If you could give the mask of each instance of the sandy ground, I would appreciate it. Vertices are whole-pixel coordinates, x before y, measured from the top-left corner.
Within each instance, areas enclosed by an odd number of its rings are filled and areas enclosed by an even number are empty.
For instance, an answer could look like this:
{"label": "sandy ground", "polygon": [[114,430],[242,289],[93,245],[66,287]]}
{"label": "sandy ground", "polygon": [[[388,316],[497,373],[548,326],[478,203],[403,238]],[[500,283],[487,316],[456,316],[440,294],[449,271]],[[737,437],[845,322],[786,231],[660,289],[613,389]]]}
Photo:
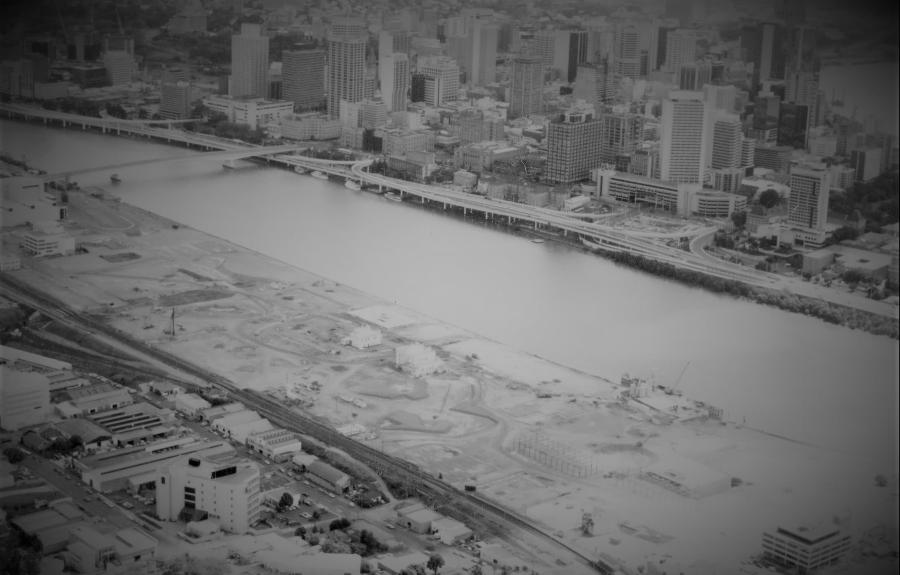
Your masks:
{"label": "sandy ground", "polygon": [[[761,532],[783,523],[797,524],[838,519],[856,536],[876,525],[897,525],[897,482],[878,488],[872,479],[879,473],[890,476],[895,462],[870,461],[853,454],[826,451],[705,418],[674,422],[665,398],[656,398],[662,413],[636,402],[620,400],[619,374],[588,375],[523,353],[229,243],[118,202],[72,193],[70,231],[86,244],[90,253],[40,260],[23,259],[23,269],[14,273],[80,308],[105,315],[110,324],[230,378],[246,387],[264,390],[341,426],[354,423],[364,441],[407,458],[457,486],[474,480],[480,491],[531,517],[587,554],[611,557],[632,568],[662,561],[669,572],[714,573],[736,572],[741,562],[760,552]],[[444,372],[416,378],[394,367],[394,347],[416,341],[432,347],[444,364]],[[647,470],[679,467],[686,465],[698,491],[719,484],[709,495],[690,497],[663,488],[642,478]],[[341,340],[360,324],[383,330],[383,344],[361,351],[341,344]],[[593,534],[581,534],[582,513],[592,514]],[[544,573],[573,571],[548,563],[535,566]],[[511,550],[508,564],[529,561],[519,550]],[[14,230],[4,237],[4,249],[14,244]],[[171,332],[171,309],[175,308],[175,331]]]}

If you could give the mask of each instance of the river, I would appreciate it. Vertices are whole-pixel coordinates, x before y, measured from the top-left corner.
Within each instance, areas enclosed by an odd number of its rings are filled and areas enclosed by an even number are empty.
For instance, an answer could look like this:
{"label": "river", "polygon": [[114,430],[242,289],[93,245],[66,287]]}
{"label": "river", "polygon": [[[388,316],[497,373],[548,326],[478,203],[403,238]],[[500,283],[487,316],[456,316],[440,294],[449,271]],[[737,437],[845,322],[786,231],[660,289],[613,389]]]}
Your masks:
{"label": "river", "polygon": [[[723,408],[727,419],[823,446],[892,461],[896,459],[898,341],[827,324],[822,321],[703,291],[623,268],[601,258],[552,242],[540,244],[497,230],[283,170],[263,167],[223,170],[220,161],[198,158],[118,170],[124,181],[115,190],[125,201],[428,315],[557,362],[615,380],[624,372],[653,377],[659,383],[672,385],[685,370],[677,386],[688,395]],[[1,121],[2,145],[5,152],[51,172],[86,166],[190,154],[187,150],[136,140]],[[109,170],[77,178],[83,186],[108,184]]]}

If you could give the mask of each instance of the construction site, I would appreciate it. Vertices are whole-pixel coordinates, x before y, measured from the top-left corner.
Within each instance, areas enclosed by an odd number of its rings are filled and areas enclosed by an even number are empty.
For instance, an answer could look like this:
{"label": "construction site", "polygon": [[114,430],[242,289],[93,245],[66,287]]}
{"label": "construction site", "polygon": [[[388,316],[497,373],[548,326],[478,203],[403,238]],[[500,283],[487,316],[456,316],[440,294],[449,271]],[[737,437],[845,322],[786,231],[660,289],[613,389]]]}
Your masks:
{"label": "construction site", "polygon": [[69,211],[84,252],[72,256],[31,261],[15,273],[18,279],[40,286],[75,309],[89,313],[121,331],[325,421],[345,435],[405,459],[454,486],[476,492],[526,516],[575,548],[598,557],[610,557],[634,568],[665,564],[670,572],[727,572],[753,554],[772,517],[827,506],[835,491],[854,497],[860,526],[883,522],[891,504],[889,491],[858,487],[879,472],[862,461],[857,468],[835,466],[839,454],[761,434],[728,421],[728,413],[681,395],[678,382],[691,367],[686,364],[678,380],[660,385],[640,376],[583,373],[516,350],[267,257],[108,198],[72,192]]}

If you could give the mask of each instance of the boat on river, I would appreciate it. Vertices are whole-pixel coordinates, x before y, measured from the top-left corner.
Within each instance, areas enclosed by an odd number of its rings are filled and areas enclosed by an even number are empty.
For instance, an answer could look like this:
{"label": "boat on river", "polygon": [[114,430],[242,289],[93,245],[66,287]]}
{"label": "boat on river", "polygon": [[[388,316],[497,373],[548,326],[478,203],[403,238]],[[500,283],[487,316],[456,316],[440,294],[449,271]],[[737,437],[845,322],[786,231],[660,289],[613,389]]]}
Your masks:
{"label": "boat on river", "polygon": [[316,170],[311,173],[312,177],[323,180],[328,180],[328,175],[320,171]]}
{"label": "boat on river", "polygon": [[299,174],[304,175],[308,173],[308,170],[298,165],[294,167],[294,169],[295,173]]}
{"label": "boat on river", "polygon": [[357,181],[351,179],[347,179],[344,184],[346,188],[353,190],[360,191],[361,187],[360,183],[356,182]]}
{"label": "boat on river", "polygon": [[111,183],[117,184],[121,182],[122,181],[120,176],[116,173],[115,173],[110,176],[110,179]]}
{"label": "boat on river", "polygon": [[383,194],[383,195],[386,199],[397,202],[401,202],[402,198],[398,193],[394,192],[387,192]]}

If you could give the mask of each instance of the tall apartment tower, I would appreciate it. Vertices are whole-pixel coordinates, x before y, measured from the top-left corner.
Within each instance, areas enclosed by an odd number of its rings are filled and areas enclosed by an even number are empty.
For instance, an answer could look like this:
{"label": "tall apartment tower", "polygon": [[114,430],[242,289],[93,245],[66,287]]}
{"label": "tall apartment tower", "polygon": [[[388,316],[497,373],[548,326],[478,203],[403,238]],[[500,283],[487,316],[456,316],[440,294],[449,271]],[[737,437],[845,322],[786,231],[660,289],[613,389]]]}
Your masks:
{"label": "tall apartment tower", "polygon": [[615,90],[615,77],[610,68],[606,58],[595,64],[582,64],[578,68],[573,94],[576,97],[594,105],[595,109],[598,113],[604,105],[613,97]]}
{"label": "tall apartment tower", "polygon": [[325,50],[308,47],[302,49],[284,50],[282,57],[282,96],[284,100],[292,101],[296,112],[321,107],[325,100]]}
{"label": "tall apartment tower", "polygon": [[164,119],[185,119],[189,117],[191,111],[192,93],[188,72],[182,68],[168,69],[163,71],[161,87],[161,96],[159,114]]}
{"label": "tall apartment tower", "polygon": [[327,38],[328,48],[328,68],[326,85],[327,101],[327,112],[330,119],[339,117],[341,101],[360,102],[365,98],[366,80],[366,52],[368,37],[364,22],[360,19],[341,17],[333,21]]}
{"label": "tall apartment tower", "polygon": [[697,38],[696,34],[693,30],[685,29],[678,29],[668,33],[666,37],[666,59],[665,66],[667,70],[674,72],[678,70],[682,65],[694,62],[697,56]]}
{"label": "tall apartment tower", "polygon": [[588,178],[591,170],[600,166],[600,124],[591,114],[569,112],[559,120],[549,123],[547,133],[547,159],[545,167],[545,176],[548,181],[559,183],[573,183]]}
{"label": "tall apartment tower", "polygon": [[241,33],[232,36],[231,48],[232,66],[229,94],[234,97],[266,97],[268,92],[269,46],[269,38],[263,34],[259,24],[244,23],[241,27]]}
{"label": "tall apartment tower", "polygon": [[409,60],[406,54],[398,52],[385,57],[379,57],[380,65],[379,70],[382,99],[388,111],[405,111],[410,84],[410,75]]}
{"label": "tall apartment tower", "polygon": [[541,113],[543,108],[543,91],[544,67],[540,58],[533,56],[519,56],[513,61],[509,94],[509,116],[513,118]]}
{"label": "tall apartment tower", "polygon": [[660,163],[662,180],[680,183],[702,183],[704,171],[709,162],[710,141],[709,134],[711,126],[710,107],[704,100],[702,92],[684,91],[673,91],[662,105],[662,119],[660,129]]}
{"label": "tall apartment tower", "polygon": [[809,166],[800,166],[792,168],[789,181],[790,191],[788,202],[788,222],[799,227],[820,231],[824,230],[827,218],[830,184],[830,173],[827,169]]}
{"label": "tall apartment tower", "polygon": [[719,111],[714,118],[711,159],[711,164],[712,169],[736,168],[742,167],[743,139],[742,124],[738,115]]}
{"label": "tall apartment tower", "polygon": [[458,98],[459,84],[459,67],[454,59],[444,56],[429,56],[418,59],[418,71],[425,75],[425,103],[431,106],[439,106],[448,101],[454,101]]}

